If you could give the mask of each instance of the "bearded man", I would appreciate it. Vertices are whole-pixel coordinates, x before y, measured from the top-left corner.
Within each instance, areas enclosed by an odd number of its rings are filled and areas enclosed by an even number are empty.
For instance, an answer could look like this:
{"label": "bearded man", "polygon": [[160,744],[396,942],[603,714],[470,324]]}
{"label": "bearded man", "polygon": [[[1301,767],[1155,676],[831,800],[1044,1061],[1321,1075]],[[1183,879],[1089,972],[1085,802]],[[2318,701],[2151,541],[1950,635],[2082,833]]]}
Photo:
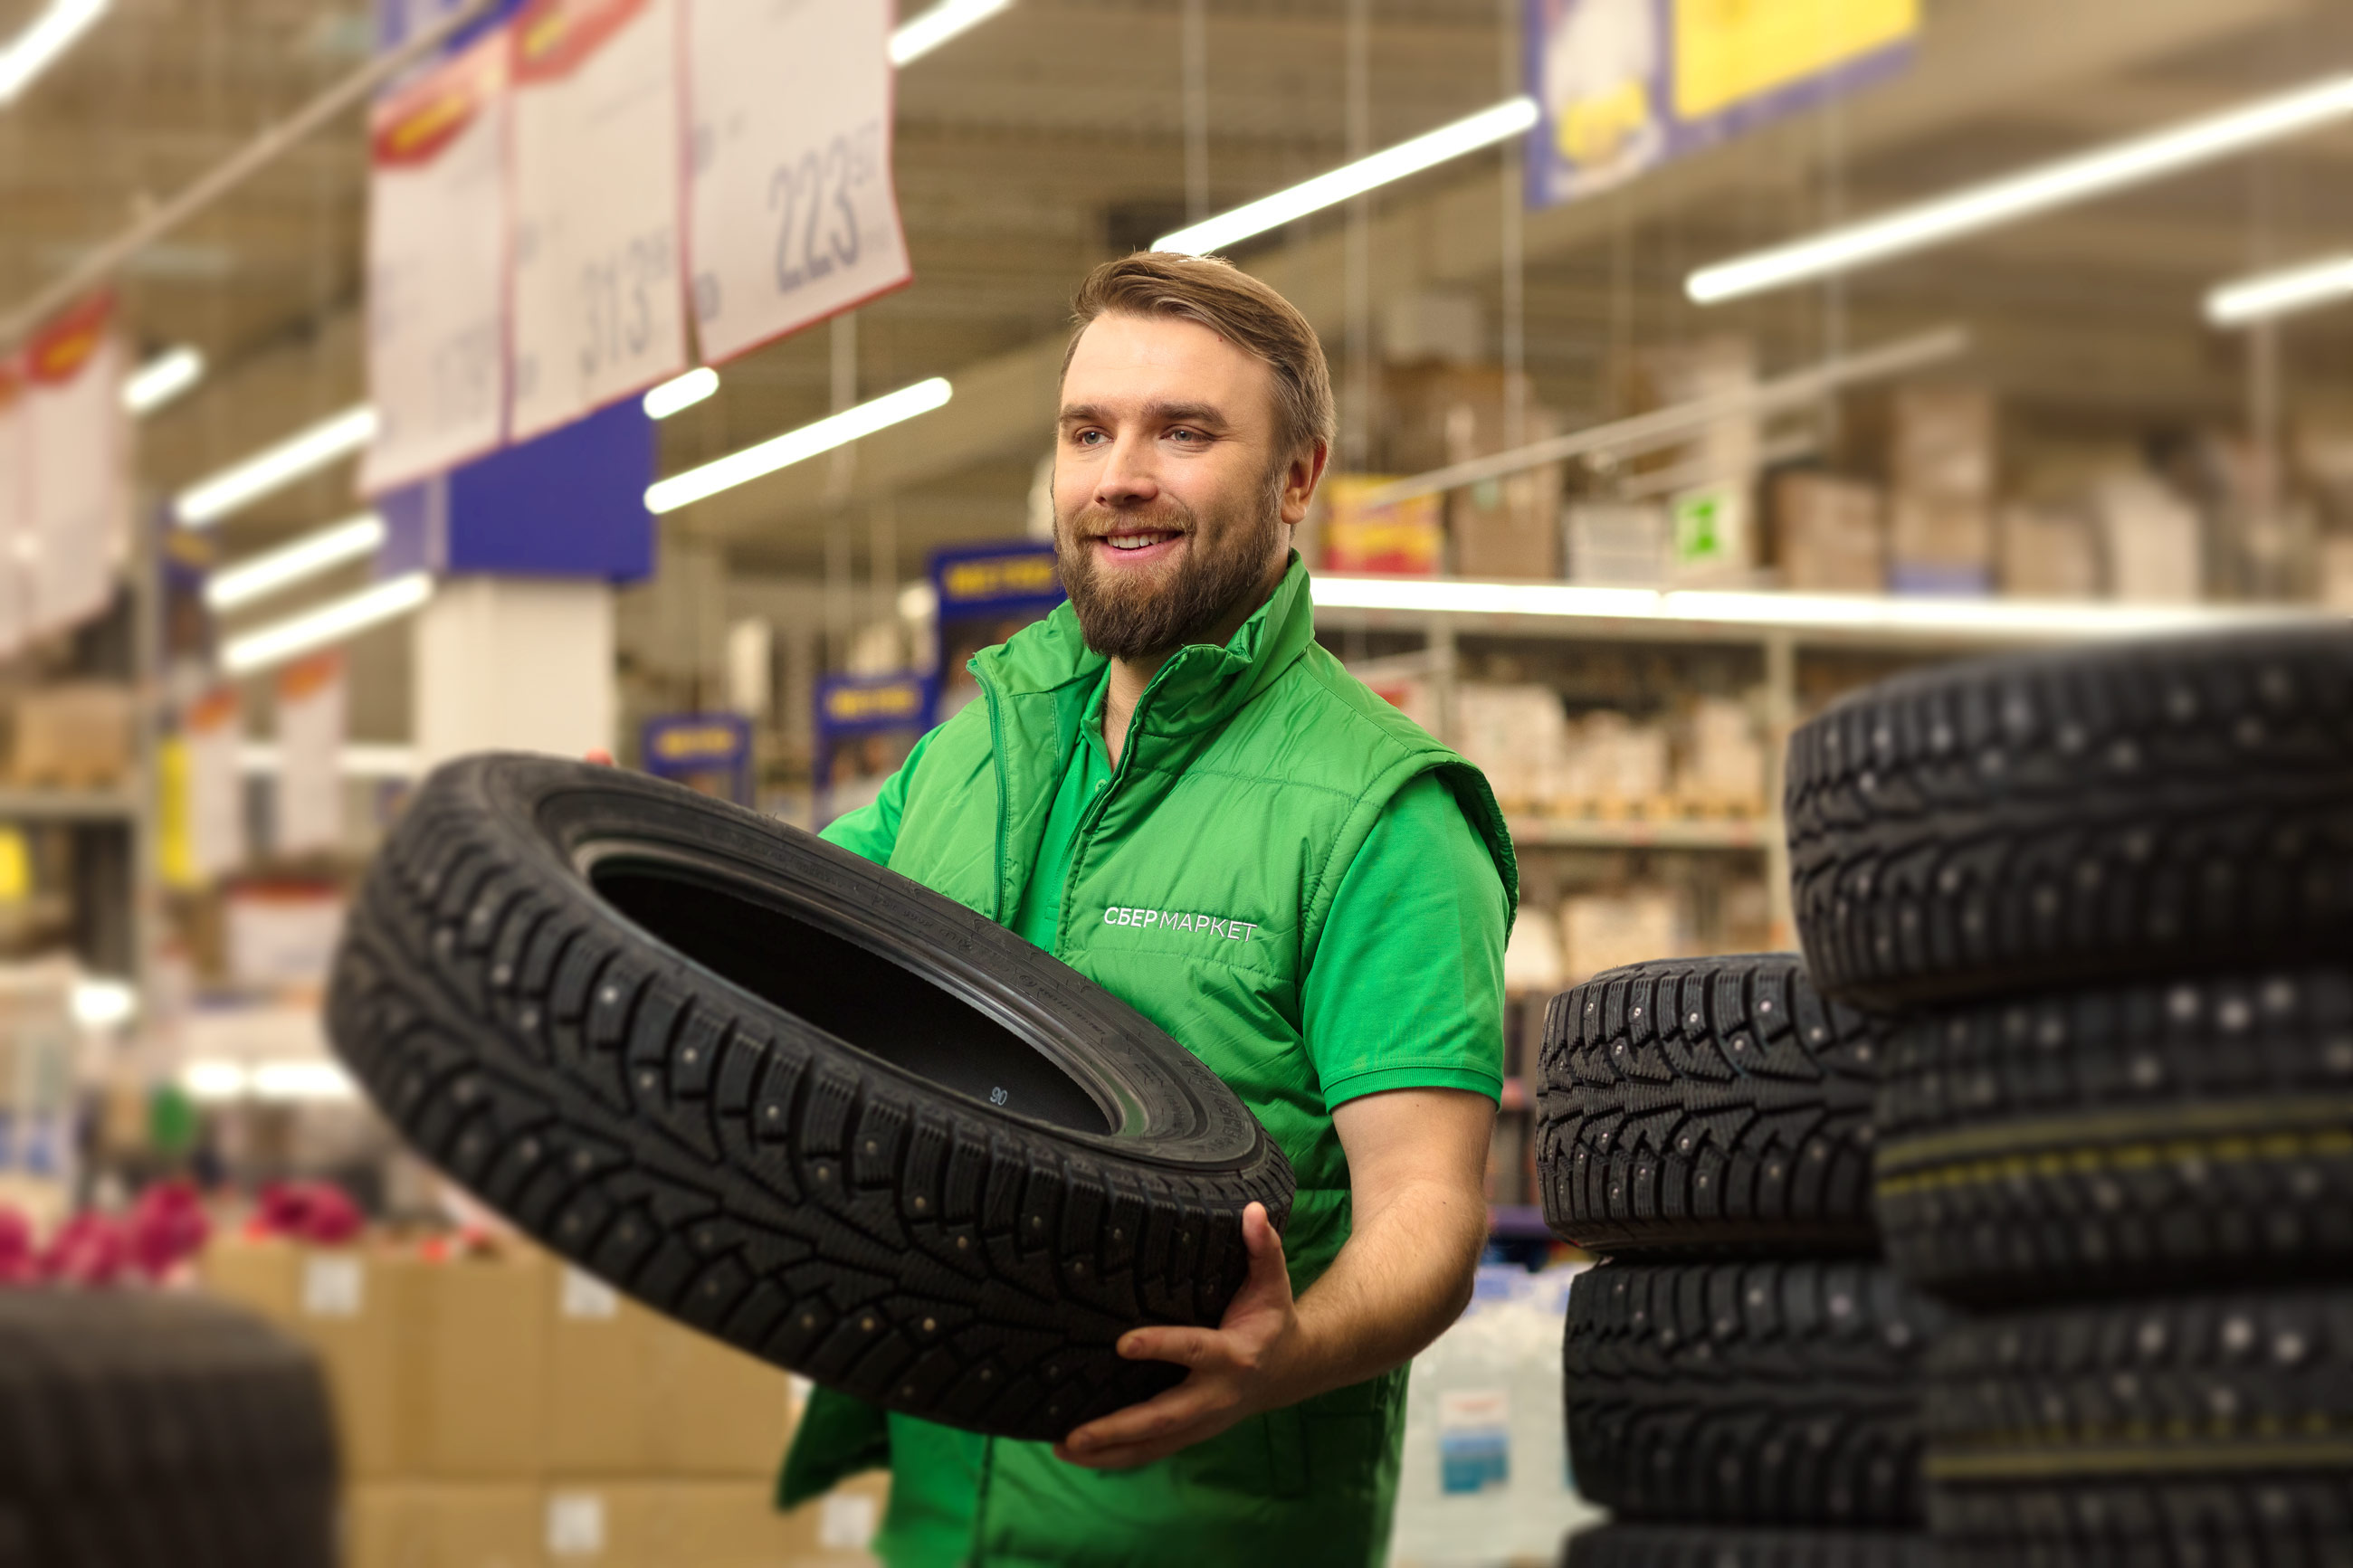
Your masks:
{"label": "bearded man", "polygon": [[[1517,891],[1510,839],[1483,778],[1354,679],[1314,640],[1308,575],[1290,543],[1324,472],[1335,422],[1327,364],[1313,329],[1279,294],[1221,260],[1146,253],[1100,266],[1079,289],[1061,387],[1053,487],[1058,566],[1069,604],[971,662],[983,696],[924,738],[875,803],[834,823],[826,837],[972,905],[1108,987],[1189,1048],[1233,1088],[1286,1152],[1300,1184],[1284,1237],[1256,1205],[1244,1215],[1250,1273],[1216,1330],[1146,1326],[1124,1336],[1119,1353],[1187,1367],[1177,1386],[1046,1445],[987,1438],[816,1394],[786,1469],[787,1502],[878,1461],[892,1470],[891,1503],[876,1549],[893,1568],[980,1564],[1376,1564],[1384,1561],[1398,1474],[1406,1363],[1461,1313],[1486,1231],[1483,1173],[1501,1077],[1502,952]],[[1250,942],[1106,919],[1130,907],[1208,910],[1252,926]]]}

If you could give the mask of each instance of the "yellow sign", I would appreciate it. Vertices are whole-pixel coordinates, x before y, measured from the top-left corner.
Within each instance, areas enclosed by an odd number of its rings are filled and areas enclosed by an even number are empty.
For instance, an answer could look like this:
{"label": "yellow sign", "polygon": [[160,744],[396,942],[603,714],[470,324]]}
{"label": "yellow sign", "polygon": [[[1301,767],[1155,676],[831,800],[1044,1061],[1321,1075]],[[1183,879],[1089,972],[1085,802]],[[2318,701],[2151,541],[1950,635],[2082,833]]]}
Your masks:
{"label": "yellow sign", "polygon": [[890,717],[919,717],[923,696],[919,685],[904,683],[868,688],[838,688],[826,694],[827,718],[843,723]]}
{"label": "yellow sign", "polygon": [[951,563],[943,570],[942,584],[944,598],[952,604],[1008,597],[1039,595],[1053,593],[1057,585],[1052,557],[1042,553],[1026,553]]}
{"label": "yellow sign", "polygon": [[683,726],[661,730],[654,738],[654,749],[658,757],[664,762],[695,761],[714,757],[731,756],[736,748],[736,732],[727,725]]}
{"label": "yellow sign", "polygon": [[1685,119],[1700,119],[1781,89],[1798,85],[1845,63],[1912,38],[1919,28],[1919,0],[1674,0],[1673,99],[1677,115]]}

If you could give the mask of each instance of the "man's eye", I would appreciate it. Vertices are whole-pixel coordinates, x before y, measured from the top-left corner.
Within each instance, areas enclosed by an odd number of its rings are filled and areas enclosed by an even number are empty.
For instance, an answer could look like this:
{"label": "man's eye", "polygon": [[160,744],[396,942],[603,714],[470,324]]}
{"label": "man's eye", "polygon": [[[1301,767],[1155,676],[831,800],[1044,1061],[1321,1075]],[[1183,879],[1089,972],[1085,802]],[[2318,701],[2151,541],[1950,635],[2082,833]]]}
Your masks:
{"label": "man's eye", "polygon": [[1201,438],[1199,433],[1187,429],[1180,428],[1170,432],[1170,438],[1178,442],[1189,444],[1198,443]]}

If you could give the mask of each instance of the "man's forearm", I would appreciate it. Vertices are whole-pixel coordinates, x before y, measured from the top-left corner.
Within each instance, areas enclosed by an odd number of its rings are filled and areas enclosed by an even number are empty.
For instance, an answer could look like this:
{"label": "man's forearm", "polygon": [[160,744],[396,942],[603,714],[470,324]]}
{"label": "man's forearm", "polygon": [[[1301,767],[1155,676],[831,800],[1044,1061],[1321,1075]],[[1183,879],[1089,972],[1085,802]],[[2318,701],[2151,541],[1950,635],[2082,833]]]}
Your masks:
{"label": "man's forearm", "polygon": [[1412,1358],[1458,1318],[1470,1299],[1473,1272],[1485,1239],[1489,1219],[1484,1205],[1457,1182],[1433,1180],[1400,1185],[1376,1212],[1356,1214],[1350,1237],[1325,1273],[1299,1299],[1297,1311],[1303,1340],[1299,1399],[1375,1377]]}

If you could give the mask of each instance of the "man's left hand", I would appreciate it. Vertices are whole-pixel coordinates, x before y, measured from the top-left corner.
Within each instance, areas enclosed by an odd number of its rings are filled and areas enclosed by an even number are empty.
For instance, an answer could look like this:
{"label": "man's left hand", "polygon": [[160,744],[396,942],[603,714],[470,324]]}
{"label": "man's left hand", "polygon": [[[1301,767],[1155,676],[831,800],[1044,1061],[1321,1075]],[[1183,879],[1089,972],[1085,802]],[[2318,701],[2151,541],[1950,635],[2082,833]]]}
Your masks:
{"label": "man's left hand", "polygon": [[1054,1448],[1059,1458],[1100,1469],[1124,1469],[1153,1462],[1222,1432],[1254,1414],[1287,1405],[1311,1392],[1303,1363],[1308,1360],[1281,1241],[1262,1205],[1253,1203],[1243,1211],[1243,1235],[1250,1268],[1217,1330],[1150,1326],[1124,1334],[1116,1349],[1124,1359],[1166,1361],[1190,1369],[1187,1380],[1162,1394],[1077,1428]]}

